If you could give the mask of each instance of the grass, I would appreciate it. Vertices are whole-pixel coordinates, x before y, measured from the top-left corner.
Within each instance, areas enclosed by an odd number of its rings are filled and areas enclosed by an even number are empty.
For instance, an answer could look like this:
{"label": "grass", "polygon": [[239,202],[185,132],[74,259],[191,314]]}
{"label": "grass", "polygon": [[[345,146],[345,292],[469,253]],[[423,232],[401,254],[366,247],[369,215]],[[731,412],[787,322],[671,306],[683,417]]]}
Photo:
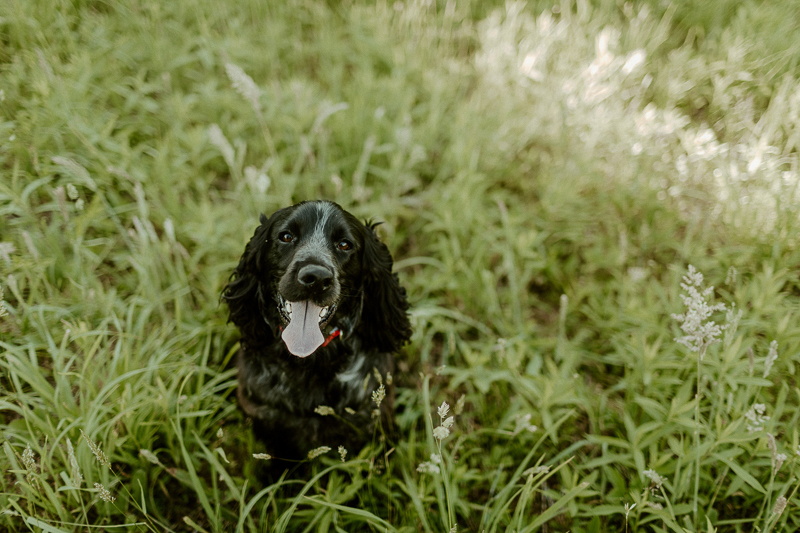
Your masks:
{"label": "grass", "polygon": [[[800,294],[797,191],[800,136],[796,16],[792,3],[717,2],[714,8],[687,2],[516,4],[473,2],[276,2],[11,0],[0,7],[0,285],[5,316],[0,317],[0,422],[1,430],[0,525],[11,531],[131,530],[136,531],[776,531],[798,529]],[[257,481],[259,447],[236,405],[233,357],[238,339],[218,296],[262,213],[318,196],[335,200],[359,216],[385,219],[382,231],[413,304],[414,339],[401,355],[396,404],[400,436],[338,457],[336,443],[313,463],[311,478],[288,476],[268,487]],[[693,351],[679,341],[689,286],[703,294],[694,307],[725,305],[699,322],[727,327]],[[691,265],[704,275],[702,282],[685,279]]]}

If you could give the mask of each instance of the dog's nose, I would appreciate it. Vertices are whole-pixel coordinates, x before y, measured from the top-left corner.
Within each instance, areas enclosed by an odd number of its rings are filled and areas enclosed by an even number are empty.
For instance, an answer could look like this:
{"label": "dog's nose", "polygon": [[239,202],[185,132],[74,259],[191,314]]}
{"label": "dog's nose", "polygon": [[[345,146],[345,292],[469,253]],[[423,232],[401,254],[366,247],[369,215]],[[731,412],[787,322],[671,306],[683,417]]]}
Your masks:
{"label": "dog's nose", "polygon": [[333,274],[331,270],[321,265],[307,265],[302,267],[298,273],[297,280],[303,285],[311,288],[325,290],[330,287],[333,280]]}

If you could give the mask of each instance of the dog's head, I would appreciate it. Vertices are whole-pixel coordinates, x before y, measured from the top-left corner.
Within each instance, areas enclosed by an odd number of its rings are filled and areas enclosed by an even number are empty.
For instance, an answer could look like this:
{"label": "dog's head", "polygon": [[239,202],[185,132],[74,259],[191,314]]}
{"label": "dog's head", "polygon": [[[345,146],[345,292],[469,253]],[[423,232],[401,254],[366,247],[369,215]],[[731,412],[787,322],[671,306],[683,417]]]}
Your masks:
{"label": "dog's head", "polygon": [[289,351],[299,357],[308,357],[324,344],[326,328],[338,327],[346,337],[356,333],[361,339],[363,348],[388,352],[397,350],[410,336],[411,329],[406,312],[408,308],[405,292],[392,272],[392,259],[388,249],[376,236],[373,224],[363,224],[335,203],[323,201],[301,203],[278,211],[268,218],[264,215],[223,293],[230,310],[230,318],[240,329],[243,335],[259,338],[279,332]]}

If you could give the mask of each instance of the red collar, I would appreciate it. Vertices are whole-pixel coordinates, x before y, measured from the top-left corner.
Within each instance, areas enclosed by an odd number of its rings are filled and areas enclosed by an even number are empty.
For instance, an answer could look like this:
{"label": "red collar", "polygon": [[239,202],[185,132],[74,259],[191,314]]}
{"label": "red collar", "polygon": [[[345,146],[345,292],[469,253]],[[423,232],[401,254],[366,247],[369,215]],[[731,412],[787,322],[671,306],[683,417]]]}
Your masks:
{"label": "red collar", "polygon": [[341,331],[337,326],[326,338],[322,345],[322,348],[326,346],[333,340],[341,334]]}

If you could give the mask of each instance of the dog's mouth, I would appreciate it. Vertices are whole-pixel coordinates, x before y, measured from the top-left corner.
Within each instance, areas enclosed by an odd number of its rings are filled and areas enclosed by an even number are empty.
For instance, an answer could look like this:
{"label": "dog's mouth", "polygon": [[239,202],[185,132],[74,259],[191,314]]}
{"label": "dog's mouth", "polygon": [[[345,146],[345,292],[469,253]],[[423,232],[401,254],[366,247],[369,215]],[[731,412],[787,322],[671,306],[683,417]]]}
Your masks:
{"label": "dog's mouth", "polygon": [[278,295],[278,309],[285,326],[282,331],[281,337],[292,355],[300,357],[306,357],[310,355],[326,341],[321,329],[330,321],[336,309],[336,303],[326,306],[320,306],[310,300],[291,302]]}

